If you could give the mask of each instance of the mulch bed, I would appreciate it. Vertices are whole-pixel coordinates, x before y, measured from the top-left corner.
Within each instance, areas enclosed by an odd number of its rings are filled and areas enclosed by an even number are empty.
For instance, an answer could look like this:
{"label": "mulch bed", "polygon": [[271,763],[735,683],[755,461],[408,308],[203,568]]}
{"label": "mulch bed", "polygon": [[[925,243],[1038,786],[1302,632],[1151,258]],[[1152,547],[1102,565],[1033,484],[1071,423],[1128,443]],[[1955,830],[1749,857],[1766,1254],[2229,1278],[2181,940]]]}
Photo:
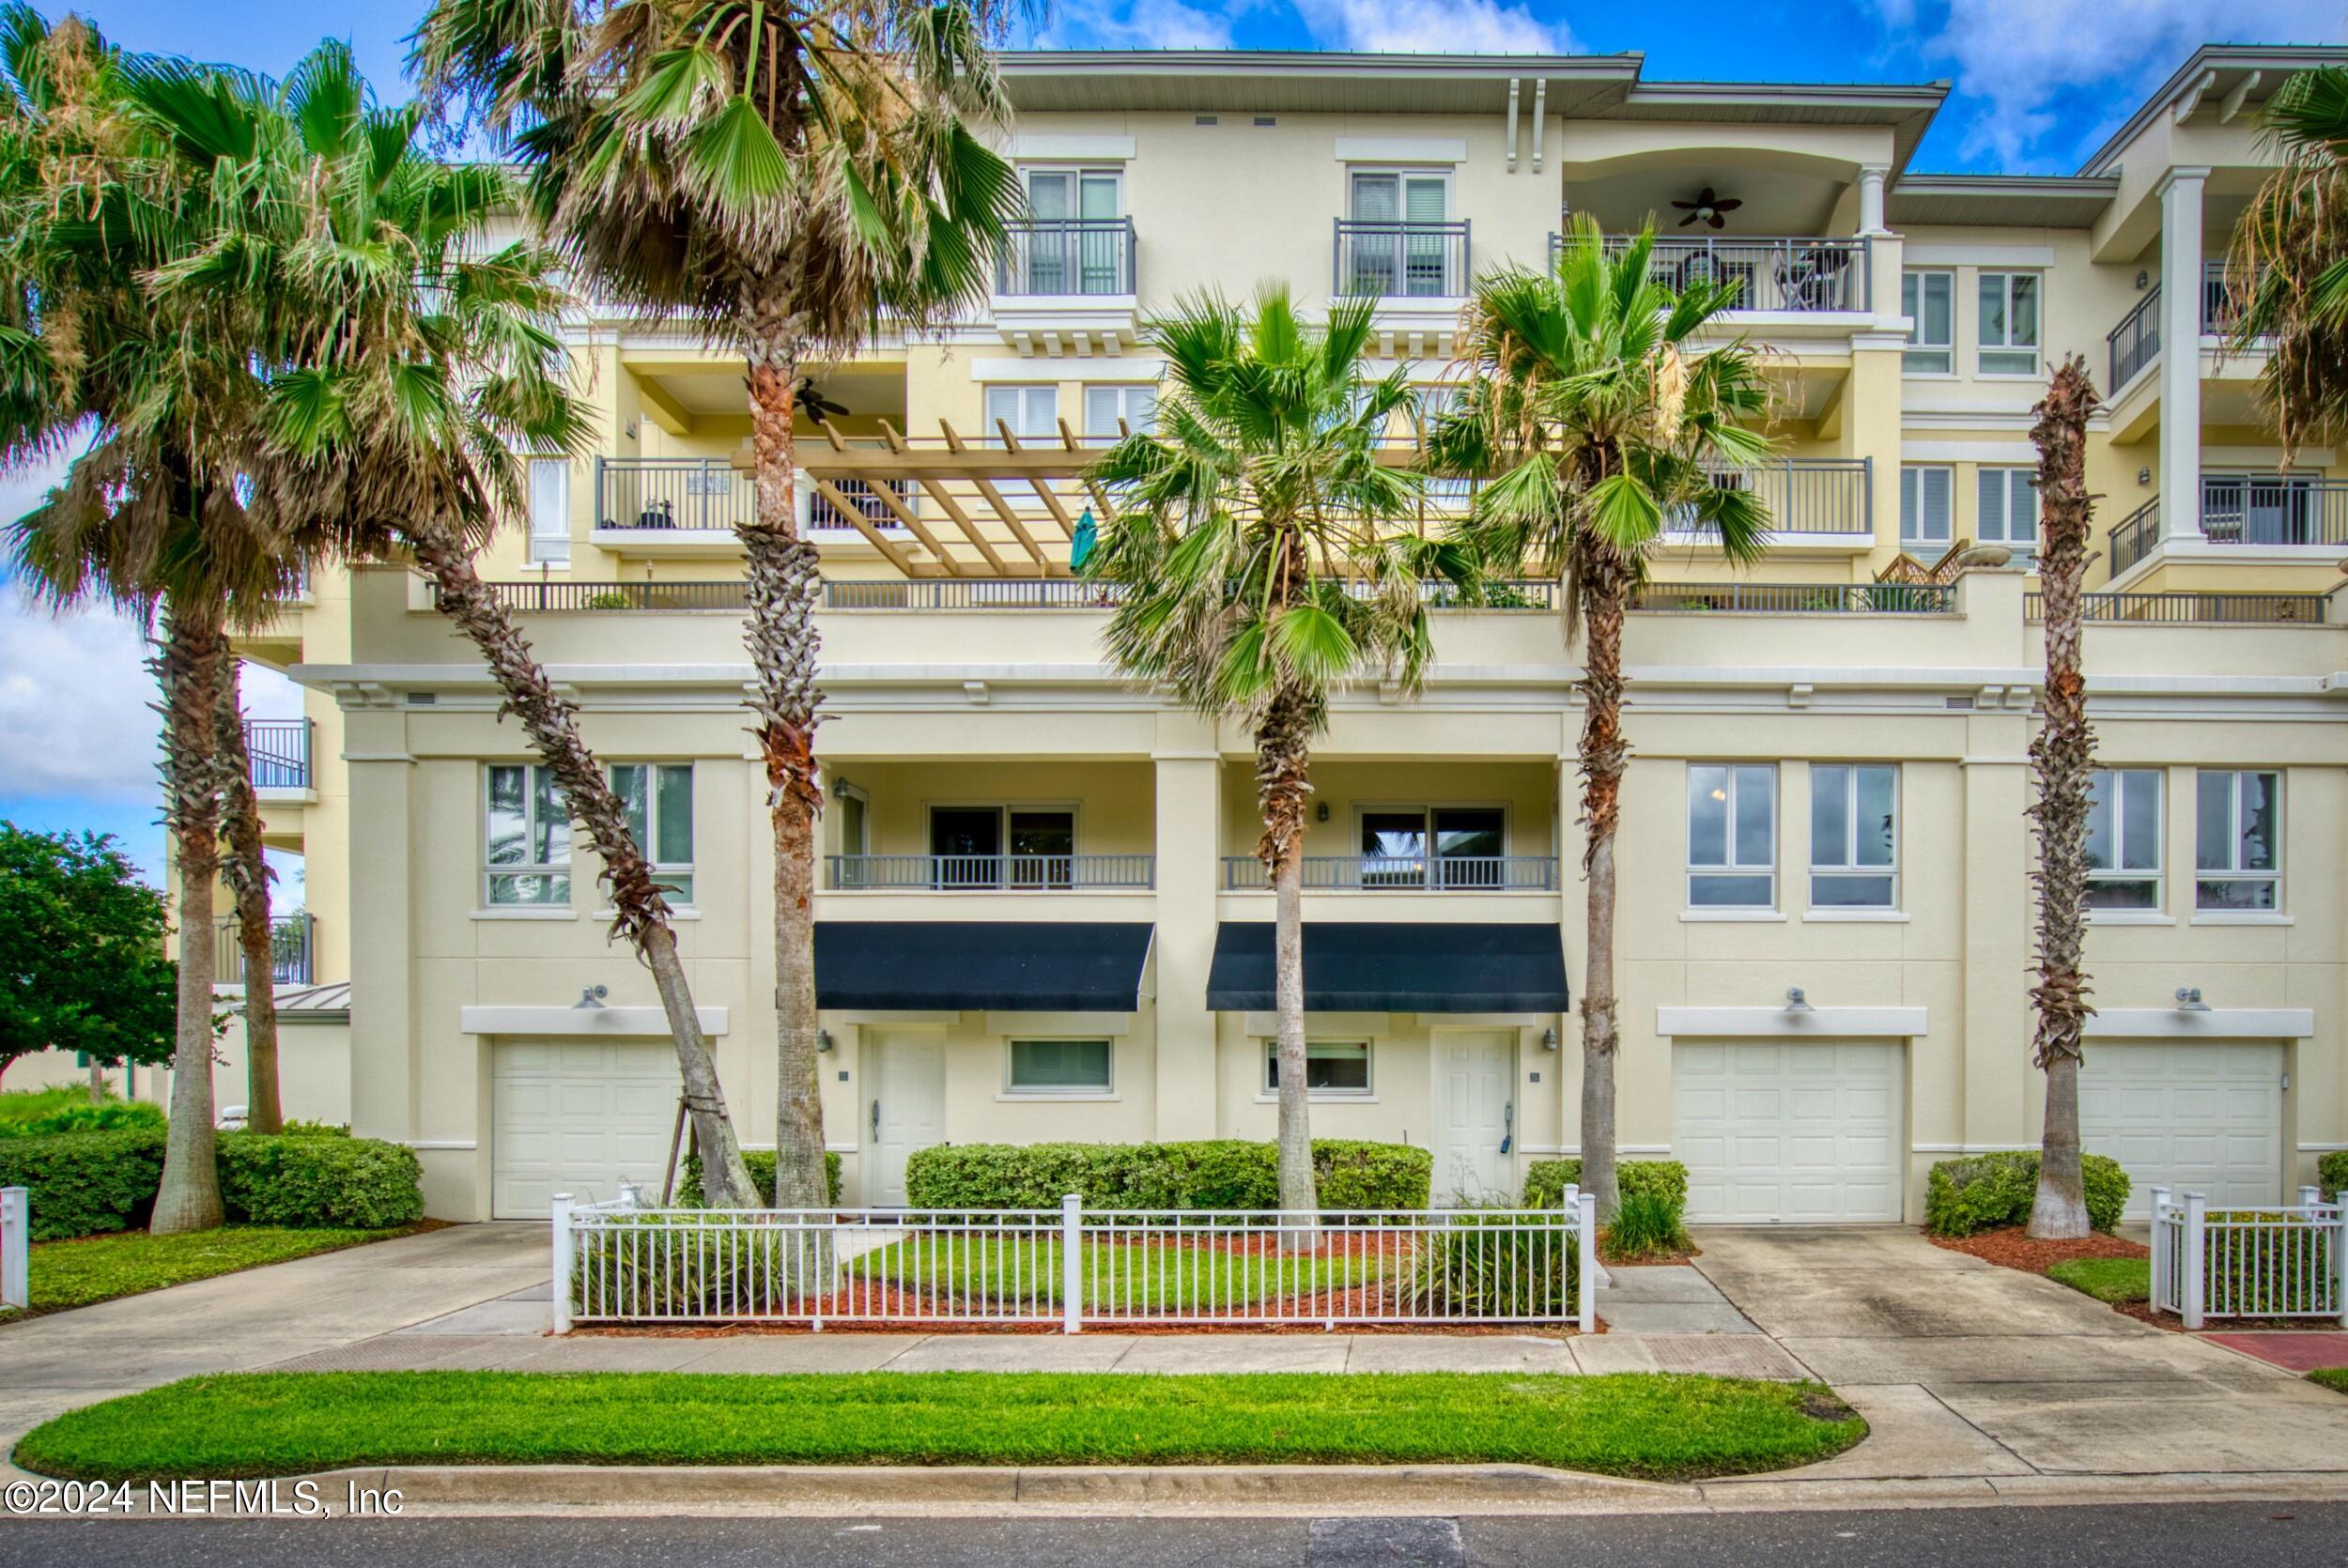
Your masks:
{"label": "mulch bed", "polygon": [[2146,1245],[2100,1232],[2077,1240],[2039,1240],[2029,1237],[2022,1227],[2002,1227],[1962,1237],[1946,1237],[1926,1233],[1926,1238],[1938,1247],[1972,1255],[1998,1266],[2042,1274],[2057,1263],[2079,1259],[2139,1258],[2150,1256]]}

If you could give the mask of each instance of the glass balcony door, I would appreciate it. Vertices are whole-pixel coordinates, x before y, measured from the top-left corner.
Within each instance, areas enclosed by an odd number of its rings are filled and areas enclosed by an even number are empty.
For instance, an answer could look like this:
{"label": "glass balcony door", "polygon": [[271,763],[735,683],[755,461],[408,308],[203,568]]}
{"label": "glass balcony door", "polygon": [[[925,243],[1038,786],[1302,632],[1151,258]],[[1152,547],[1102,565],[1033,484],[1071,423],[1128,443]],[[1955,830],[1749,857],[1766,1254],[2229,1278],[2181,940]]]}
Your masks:
{"label": "glass balcony door", "polygon": [[1028,292],[1036,295],[1119,293],[1120,231],[1104,222],[1121,218],[1120,176],[1109,171],[1029,169],[1027,176],[1029,210],[1035,226],[1027,234]]}
{"label": "glass balcony door", "polygon": [[1442,297],[1448,292],[1447,257],[1448,177],[1443,174],[1377,173],[1355,173],[1351,181],[1350,216],[1358,224],[1391,226],[1356,229],[1351,238],[1350,293],[1380,296]]}

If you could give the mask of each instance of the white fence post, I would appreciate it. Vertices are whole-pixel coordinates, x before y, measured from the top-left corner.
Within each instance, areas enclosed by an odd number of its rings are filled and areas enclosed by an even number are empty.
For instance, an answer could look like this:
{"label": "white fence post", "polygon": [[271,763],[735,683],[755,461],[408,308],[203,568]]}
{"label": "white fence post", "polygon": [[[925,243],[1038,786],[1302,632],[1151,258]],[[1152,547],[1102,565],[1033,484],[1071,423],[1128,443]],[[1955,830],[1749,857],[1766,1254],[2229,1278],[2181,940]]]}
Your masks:
{"label": "white fence post", "polygon": [[1596,1325],[1595,1305],[1598,1271],[1596,1206],[1594,1194],[1578,1194],[1577,1206],[1579,1242],[1577,1300],[1579,1318],[1578,1327],[1582,1333],[1594,1333]]}
{"label": "white fence post", "polygon": [[2172,1242],[2167,1211],[2170,1202],[2170,1190],[2163,1185],[2150,1189],[2151,1237],[2151,1305],[2155,1311],[2176,1308],[2170,1272],[2173,1263]]}
{"label": "white fence post", "polygon": [[1082,1196],[1071,1193],[1064,1196],[1062,1202],[1062,1260],[1063,1333],[1074,1335],[1082,1331]]}
{"label": "white fence post", "polygon": [[2297,1207],[2306,1209],[2313,1208],[2322,1202],[2321,1191],[2318,1187],[2302,1185],[2297,1191]]}
{"label": "white fence post", "polygon": [[2191,1331],[2203,1329],[2207,1282],[2205,1193],[2189,1191],[2185,1194],[2183,1298],[2180,1308],[2184,1327]]}
{"label": "white fence post", "polygon": [[2338,1321],[2342,1329],[2348,1329],[2348,1193],[2342,1193],[2332,1213],[2331,1259],[2335,1293],[2334,1303],[2339,1310]]}
{"label": "white fence post", "polygon": [[0,1189],[0,1305],[24,1311],[29,1305],[29,1189],[17,1186]]}
{"label": "white fence post", "polygon": [[572,1326],[571,1288],[574,1250],[571,1194],[554,1194],[551,1207],[552,1238],[552,1331],[557,1334],[568,1333]]}

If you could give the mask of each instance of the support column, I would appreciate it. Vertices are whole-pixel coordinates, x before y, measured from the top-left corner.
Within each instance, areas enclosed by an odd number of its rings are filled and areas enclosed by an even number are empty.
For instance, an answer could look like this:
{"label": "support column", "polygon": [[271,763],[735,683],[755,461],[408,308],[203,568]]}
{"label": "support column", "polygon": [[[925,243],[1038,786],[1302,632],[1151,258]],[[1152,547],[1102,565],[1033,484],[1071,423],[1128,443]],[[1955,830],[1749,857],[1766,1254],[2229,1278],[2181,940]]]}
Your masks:
{"label": "support column", "polygon": [[[352,821],[364,826],[349,838],[349,977],[353,988],[349,1050],[352,1134],[409,1144],[418,1138],[423,1051],[415,1022],[413,925],[411,915],[414,868],[424,856],[414,832],[414,760],[408,750],[405,711],[374,705],[368,695],[345,694],[343,744]],[[486,1218],[486,1205],[476,1211],[471,1179],[454,1179],[463,1154],[425,1158],[426,1213],[461,1221]]]}
{"label": "support column", "polygon": [[2165,540],[2198,540],[2201,537],[2200,512],[2201,431],[2200,355],[2204,190],[2208,168],[2179,168],[2169,171],[2159,189],[2162,220],[2159,316],[2161,396],[2158,470],[2161,533]]}
{"label": "support column", "polygon": [[1874,238],[1889,234],[1885,220],[1885,192],[1890,166],[1881,164],[1861,165],[1859,171],[1859,187],[1860,202],[1859,231],[1861,237]]}
{"label": "support column", "polygon": [[2028,718],[2025,707],[1975,714],[1968,722],[1962,773],[1965,848],[1962,916],[1961,983],[1963,1116],[1959,1139],[1968,1147],[2022,1145],[2036,1141],[2028,1108],[2037,1098],[2030,1092],[2028,983],[2035,905],[2028,876]]}
{"label": "support column", "polygon": [[1216,884],[1223,839],[1220,799],[1221,761],[1213,725],[1187,714],[1170,713],[1160,715],[1154,761],[1155,934],[1155,1137],[1161,1141],[1213,1137],[1217,1123],[1216,1015],[1207,1007],[1206,990],[1216,933]]}

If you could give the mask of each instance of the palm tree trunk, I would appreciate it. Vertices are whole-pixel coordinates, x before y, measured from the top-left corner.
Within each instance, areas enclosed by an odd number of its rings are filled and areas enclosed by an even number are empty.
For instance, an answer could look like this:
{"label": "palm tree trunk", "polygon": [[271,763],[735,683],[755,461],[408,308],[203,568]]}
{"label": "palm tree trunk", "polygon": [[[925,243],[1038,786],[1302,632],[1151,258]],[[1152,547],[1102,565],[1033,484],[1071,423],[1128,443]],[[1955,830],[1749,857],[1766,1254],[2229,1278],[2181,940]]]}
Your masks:
{"label": "palm tree trunk", "polygon": [[1615,1059],[1619,1043],[1615,976],[1616,853],[1621,786],[1629,750],[1622,737],[1622,638],[1631,580],[1630,564],[1608,546],[1590,544],[1581,546],[1577,574],[1585,642],[1584,718],[1579,746],[1587,901],[1586,951],[1582,1007],[1581,1189],[1594,1196],[1599,1219],[1611,1219],[1618,1202]]}
{"label": "palm tree trunk", "polygon": [[[1318,1203],[1309,1120],[1301,907],[1301,887],[1305,801],[1311,791],[1308,776],[1312,705],[1303,694],[1290,691],[1275,696],[1266,710],[1256,735],[1259,798],[1264,829],[1258,848],[1275,893],[1275,986],[1277,1090],[1277,1169],[1280,1209],[1300,1215],[1317,1212]],[[1302,1225],[1281,1233],[1284,1249],[1307,1249],[1317,1244],[1316,1226]]]}
{"label": "palm tree trunk", "polygon": [[797,532],[795,494],[795,395],[804,335],[787,286],[766,284],[750,289],[749,377],[753,421],[756,508],[754,521],[738,530],[746,549],[749,604],[745,640],[753,665],[755,730],[765,768],[774,851],[773,882],[778,1071],[776,1206],[820,1208],[828,1203],[816,1038],[818,1025],[812,950],[816,821],[822,800],[811,743],[820,715],[820,638],[812,618],[820,582],[818,552]]}
{"label": "palm tree trunk", "polygon": [[261,815],[254,787],[240,700],[240,662],[230,656],[221,689],[218,730],[224,793],[224,819],[228,849],[221,869],[233,896],[241,955],[248,1084],[246,1126],[251,1131],[274,1134],[283,1130],[270,884],[271,874],[265,858]]}
{"label": "palm tree trunk", "polygon": [[216,1228],[224,1219],[217,1175],[212,1074],[214,1041],[214,884],[220,871],[219,838],[222,790],[217,718],[229,653],[221,605],[168,603],[163,609],[163,638],[152,664],[162,691],[166,823],[174,837],[180,885],[177,1022],[171,1104],[164,1161],[149,1229],[162,1235]]}
{"label": "palm tree trunk", "polygon": [[2072,356],[2056,371],[2031,435],[2038,448],[2042,547],[2039,561],[2047,664],[2043,727],[2031,747],[2038,797],[2031,809],[2039,836],[2039,980],[2031,992],[2038,1013],[2033,1055],[2047,1076],[2047,1100],[2037,1190],[2027,1232],[2034,1238],[2078,1238],[2090,1234],[2083,1178],[2078,1087],[2089,990],[2082,965],[2087,825],[2095,739],[2087,718],[2082,669],[2083,580],[2092,525],[2092,501],[2084,487],[2084,441],[2087,420],[2099,402],[2081,361]]}
{"label": "palm tree trunk", "polygon": [[405,529],[412,553],[434,583],[439,605],[471,638],[505,696],[504,710],[519,717],[536,753],[555,776],[568,811],[599,856],[615,915],[614,932],[628,939],[653,976],[679,1061],[683,1094],[703,1157],[703,1201],[713,1208],[756,1207],[760,1200],[744,1162],[707,1040],[702,1031],[665,902],[649,864],[628,827],[625,809],[579,733],[577,707],[557,693],[509,614],[478,576],[471,559],[451,530],[413,520]]}

